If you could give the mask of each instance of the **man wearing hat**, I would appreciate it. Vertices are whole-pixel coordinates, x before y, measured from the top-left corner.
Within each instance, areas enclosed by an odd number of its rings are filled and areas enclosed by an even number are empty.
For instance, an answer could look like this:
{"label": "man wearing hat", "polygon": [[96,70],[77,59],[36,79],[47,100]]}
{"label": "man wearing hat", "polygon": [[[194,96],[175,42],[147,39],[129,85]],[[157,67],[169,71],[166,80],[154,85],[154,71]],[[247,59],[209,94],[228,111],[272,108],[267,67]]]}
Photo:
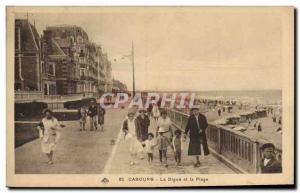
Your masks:
{"label": "man wearing hat", "polygon": [[188,150],[188,155],[191,156],[195,156],[196,160],[196,162],[194,165],[195,167],[199,167],[200,165],[199,155],[201,155],[201,145],[202,145],[204,153],[204,155],[208,155],[209,151],[207,143],[206,134],[205,132],[208,125],[205,115],[199,113],[199,107],[195,107],[191,109],[191,114],[189,118],[185,129],[185,133],[184,137],[186,138],[186,136],[189,132],[190,140]]}
{"label": "man wearing hat", "polygon": [[263,156],[261,163],[261,173],[280,173],[282,172],[282,168],[281,164],[277,159],[276,161],[275,154],[275,148],[274,144],[270,143],[264,143],[261,148]]}

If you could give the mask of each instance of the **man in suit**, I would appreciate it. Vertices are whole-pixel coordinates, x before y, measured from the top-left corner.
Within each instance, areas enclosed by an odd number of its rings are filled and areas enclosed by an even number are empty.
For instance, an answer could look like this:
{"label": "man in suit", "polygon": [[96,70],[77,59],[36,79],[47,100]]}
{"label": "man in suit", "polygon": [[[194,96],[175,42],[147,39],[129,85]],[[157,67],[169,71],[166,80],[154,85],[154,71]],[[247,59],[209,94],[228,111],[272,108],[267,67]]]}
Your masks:
{"label": "man in suit", "polygon": [[207,143],[206,134],[205,132],[208,125],[205,115],[199,113],[199,108],[192,108],[191,111],[191,115],[188,119],[187,125],[186,125],[184,138],[186,138],[186,136],[189,132],[190,140],[188,150],[188,155],[191,156],[195,156],[196,160],[196,162],[194,165],[195,167],[199,167],[200,165],[199,155],[201,155],[201,145],[202,145],[204,153],[204,155],[208,155],[209,151]]}
{"label": "man in suit", "polygon": [[281,164],[277,159],[276,161],[275,154],[275,148],[274,144],[270,143],[265,143],[267,144],[263,144],[263,145],[261,148],[263,155],[263,157],[261,163],[261,173],[282,173],[282,168]]}

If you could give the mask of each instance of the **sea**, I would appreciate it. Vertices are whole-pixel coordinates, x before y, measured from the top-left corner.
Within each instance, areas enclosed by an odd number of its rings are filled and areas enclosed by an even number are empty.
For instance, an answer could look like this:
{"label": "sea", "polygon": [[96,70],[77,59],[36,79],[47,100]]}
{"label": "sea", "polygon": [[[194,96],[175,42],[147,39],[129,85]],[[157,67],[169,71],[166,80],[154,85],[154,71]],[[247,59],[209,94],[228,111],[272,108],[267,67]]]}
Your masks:
{"label": "sea", "polygon": [[256,104],[273,105],[280,105],[281,107],[282,101],[282,90],[224,90],[220,91],[198,91],[197,93],[197,97],[199,98],[203,98],[221,100],[235,100],[239,102],[246,103]]}

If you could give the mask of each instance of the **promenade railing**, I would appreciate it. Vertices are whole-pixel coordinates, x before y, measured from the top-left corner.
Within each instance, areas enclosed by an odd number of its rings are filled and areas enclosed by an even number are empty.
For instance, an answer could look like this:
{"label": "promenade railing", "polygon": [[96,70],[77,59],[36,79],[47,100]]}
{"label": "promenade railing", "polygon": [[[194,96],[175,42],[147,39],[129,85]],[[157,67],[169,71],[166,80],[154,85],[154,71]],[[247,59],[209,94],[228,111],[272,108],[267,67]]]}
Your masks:
{"label": "promenade railing", "polygon": [[[206,133],[209,147],[222,161],[226,162],[231,166],[237,171],[243,173],[260,173],[260,165],[262,157],[261,146],[266,142],[246,135],[239,131],[236,131],[225,126],[218,125],[209,123]],[[180,129],[184,130],[186,126],[189,115],[172,109],[168,111],[170,118],[175,126]],[[282,152],[281,148],[276,147],[276,153],[277,159],[281,160]]]}
{"label": "promenade railing", "polygon": [[43,92],[37,91],[15,91],[15,100],[16,102],[35,101],[46,101],[65,100],[75,100],[83,98],[94,97],[95,94],[91,92],[82,93],[78,93],[65,95],[44,95]]}

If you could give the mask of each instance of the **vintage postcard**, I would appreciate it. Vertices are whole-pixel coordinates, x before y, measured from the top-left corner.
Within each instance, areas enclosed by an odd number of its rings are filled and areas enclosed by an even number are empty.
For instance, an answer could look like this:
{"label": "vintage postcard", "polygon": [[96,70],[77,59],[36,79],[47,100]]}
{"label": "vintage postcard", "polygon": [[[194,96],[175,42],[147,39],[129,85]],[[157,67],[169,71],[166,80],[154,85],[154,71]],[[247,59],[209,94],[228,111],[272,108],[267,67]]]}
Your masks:
{"label": "vintage postcard", "polygon": [[71,7],[28,7],[9,6],[6,13],[7,21],[7,129],[7,187],[163,187],[289,185],[294,185],[294,13],[294,7]]}

